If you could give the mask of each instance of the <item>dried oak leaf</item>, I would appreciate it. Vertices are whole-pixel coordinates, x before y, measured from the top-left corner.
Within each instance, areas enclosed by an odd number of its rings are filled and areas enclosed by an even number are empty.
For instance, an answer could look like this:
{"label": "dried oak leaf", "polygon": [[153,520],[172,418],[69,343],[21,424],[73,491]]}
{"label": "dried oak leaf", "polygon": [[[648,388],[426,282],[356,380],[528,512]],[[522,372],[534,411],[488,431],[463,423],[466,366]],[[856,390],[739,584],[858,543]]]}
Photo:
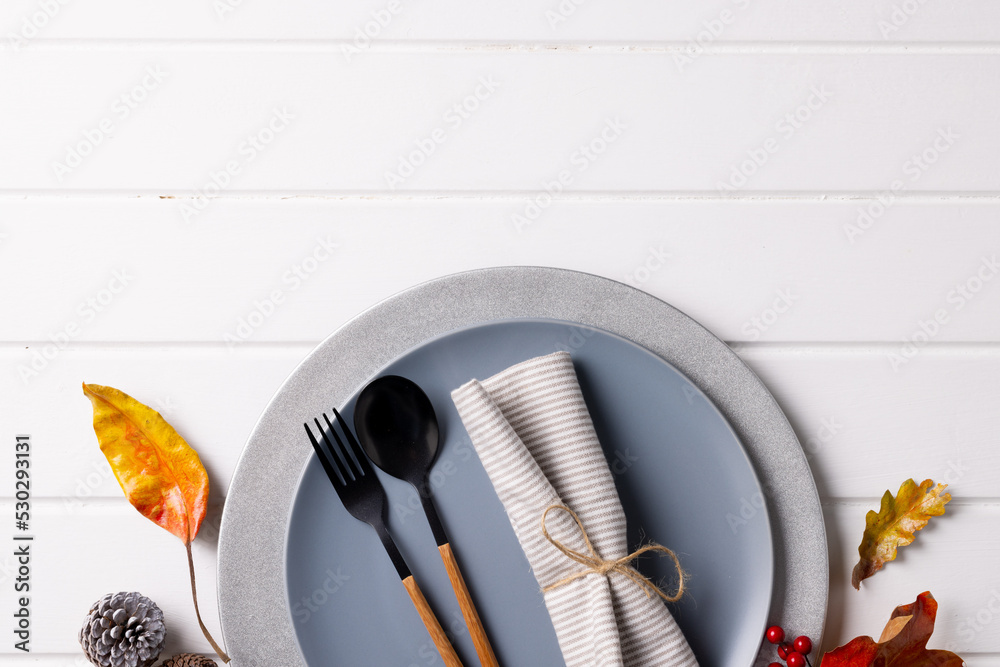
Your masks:
{"label": "dried oak leaf", "polygon": [[931,479],[925,480],[918,486],[912,478],[902,484],[895,499],[889,490],[882,497],[880,512],[868,511],[866,518],[866,527],[858,549],[860,558],[852,572],[852,585],[858,590],[861,581],[871,576],[888,562],[896,559],[897,547],[907,545],[915,541],[914,532],[923,528],[932,516],[939,516],[945,513],[945,504],[952,499],[950,494],[941,492],[948,486],[944,484],[935,485]]}
{"label": "dried oak leaf", "polygon": [[822,667],[962,667],[965,661],[959,656],[951,651],[927,649],[926,645],[933,631],[938,603],[928,591],[919,595],[914,603],[897,607],[893,612],[877,644],[870,636],[861,636],[823,656]]}

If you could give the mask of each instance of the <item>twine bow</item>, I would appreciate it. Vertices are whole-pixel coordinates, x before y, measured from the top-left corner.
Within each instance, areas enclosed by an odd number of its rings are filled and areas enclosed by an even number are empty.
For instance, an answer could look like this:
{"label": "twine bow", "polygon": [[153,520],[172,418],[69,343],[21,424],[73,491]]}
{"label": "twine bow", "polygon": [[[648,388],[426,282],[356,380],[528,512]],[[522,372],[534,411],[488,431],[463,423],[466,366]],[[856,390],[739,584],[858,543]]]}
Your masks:
{"label": "twine bow", "polygon": [[[678,558],[674,552],[665,546],[653,543],[645,545],[627,556],[614,560],[604,560],[597,553],[577,514],[567,506],[555,504],[546,508],[541,519],[541,527],[544,537],[555,547],[570,559],[582,565],[586,568],[543,588],[544,593],[594,573],[607,577],[613,572],[623,575],[641,587],[649,598],[654,592],[667,602],[674,602],[682,598],[685,588],[685,576]],[[670,556],[677,570],[679,579],[678,588],[674,595],[668,595],[649,579],[630,566],[631,562],[643,554],[653,551]],[[589,554],[574,550],[566,546],[549,534],[546,525],[547,515],[555,509],[568,513],[576,523],[585,542]]]}

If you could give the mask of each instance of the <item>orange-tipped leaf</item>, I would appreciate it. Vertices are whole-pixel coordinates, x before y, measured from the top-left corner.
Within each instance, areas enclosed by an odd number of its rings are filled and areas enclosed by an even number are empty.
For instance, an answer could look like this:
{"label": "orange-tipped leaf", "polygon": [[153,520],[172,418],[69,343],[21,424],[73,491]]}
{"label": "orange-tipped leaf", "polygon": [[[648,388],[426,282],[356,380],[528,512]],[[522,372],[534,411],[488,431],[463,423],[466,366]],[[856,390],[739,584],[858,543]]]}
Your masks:
{"label": "orange-tipped leaf", "polygon": [[209,491],[208,475],[197,454],[159,413],[117,389],[106,386],[83,384],[83,391],[93,404],[94,428],[99,444],[128,500],[141,514],[189,544],[196,536],[206,514]]}

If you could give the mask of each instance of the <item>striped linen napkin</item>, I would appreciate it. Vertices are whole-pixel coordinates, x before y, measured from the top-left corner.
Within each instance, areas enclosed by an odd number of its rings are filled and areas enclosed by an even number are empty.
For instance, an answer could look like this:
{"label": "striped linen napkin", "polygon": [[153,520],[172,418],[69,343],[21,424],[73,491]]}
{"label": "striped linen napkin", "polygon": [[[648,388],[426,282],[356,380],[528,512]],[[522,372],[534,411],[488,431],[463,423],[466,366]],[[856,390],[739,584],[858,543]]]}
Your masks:
{"label": "striped linen napkin", "polygon": [[[501,501],[536,578],[543,589],[587,568],[561,553],[541,532],[541,518],[551,505],[565,505],[577,514],[600,559],[613,560],[627,556],[626,521],[609,467],[593,427],[569,353],[559,352],[519,363],[484,381],[472,380],[451,393],[476,450]],[[544,592],[544,598],[567,666],[694,667],[698,663],[663,601],[617,571],[604,575],[593,572]],[[570,549],[587,554],[586,541],[571,515],[562,511],[549,511],[545,524],[551,536]]]}

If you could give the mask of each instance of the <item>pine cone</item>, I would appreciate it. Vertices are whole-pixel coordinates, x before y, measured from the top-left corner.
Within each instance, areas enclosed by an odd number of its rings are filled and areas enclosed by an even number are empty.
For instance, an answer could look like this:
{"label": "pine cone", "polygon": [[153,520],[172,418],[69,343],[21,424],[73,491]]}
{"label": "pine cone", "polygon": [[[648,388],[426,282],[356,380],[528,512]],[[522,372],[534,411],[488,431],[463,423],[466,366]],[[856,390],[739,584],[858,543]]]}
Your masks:
{"label": "pine cone", "polygon": [[185,653],[174,656],[163,663],[160,667],[218,667],[216,662],[209,658],[195,654]]}
{"label": "pine cone", "polygon": [[163,647],[165,632],[162,612],[154,602],[137,592],[122,592],[106,595],[92,605],[80,633],[80,642],[86,656],[90,662],[101,667],[149,667],[155,663]]}

